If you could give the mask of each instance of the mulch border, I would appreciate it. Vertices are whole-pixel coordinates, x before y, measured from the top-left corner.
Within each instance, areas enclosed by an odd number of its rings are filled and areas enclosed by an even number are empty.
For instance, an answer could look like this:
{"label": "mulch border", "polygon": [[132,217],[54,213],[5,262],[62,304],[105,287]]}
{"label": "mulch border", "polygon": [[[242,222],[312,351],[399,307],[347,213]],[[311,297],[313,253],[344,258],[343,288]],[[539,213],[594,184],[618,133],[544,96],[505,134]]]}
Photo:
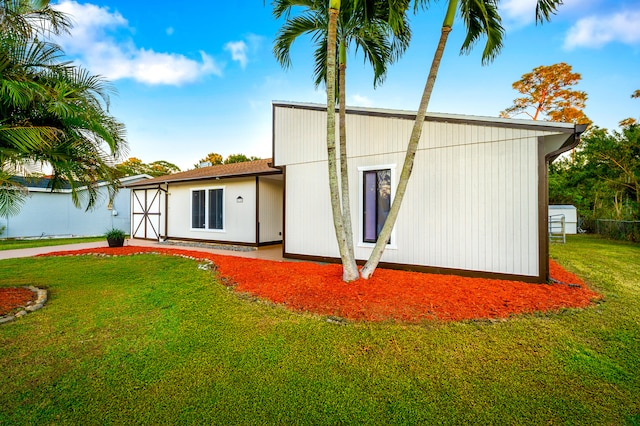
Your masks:
{"label": "mulch border", "polygon": [[16,313],[0,316],[0,324],[10,322],[16,319],[24,316],[31,312],[33,312],[42,308],[46,302],[48,298],[48,293],[46,289],[44,289],[32,286],[24,286],[21,288],[25,288],[30,290],[36,294],[36,300],[28,304]]}
{"label": "mulch border", "polygon": [[[238,257],[190,250],[149,247],[125,247],[121,248],[96,248],[48,253],[38,256],[66,256],[93,255],[110,257],[140,254],[157,254],[178,256],[213,263],[224,285],[233,287],[236,292],[248,294],[259,299],[268,300],[293,311],[308,312],[328,317],[335,317],[350,321],[378,322],[391,320],[406,323],[419,323],[425,321],[487,321],[502,320],[523,314],[559,312],[564,309],[584,308],[605,299],[602,295],[591,289],[578,277],[569,272],[550,259],[550,270],[555,282],[547,284],[530,284],[516,281],[494,280],[479,280],[451,275],[441,275],[379,269],[376,274],[383,282],[395,279],[394,273],[407,274],[407,280],[426,280],[427,285],[433,284],[428,280],[447,280],[446,286],[456,286],[464,291],[454,299],[441,301],[440,305],[430,304],[434,311],[423,312],[422,304],[430,301],[407,299],[403,301],[408,308],[385,311],[386,299],[375,299],[382,296],[377,293],[374,280],[349,283],[331,281],[336,294],[326,294],[324,288],[318,289],[318,283],[305,283],[300,279],[274,294],[269,285],[263,287],[255,282],[257,278],[273,282],[275,274],[281,283],[296,275],[293,269],[302,266],[312,269],[314,273],[325,274],[331,268],[335,269],[333,280],[340,276],[339,265],[322,265],[305,262],[290,263],[290,267],[283,271],[276,271],[261,263],[282,262],[244,258],[242,263],[237,263]],[[512,291],[520,292],[530,288],[541,297],[551,291],[559,296],[550,301],[535,298],[530,300],[525,296],[510,300],[470,300],[464,289],[466,285],[470,291],[486,289],[486,281],[492,285],[491,292],[513,286]],[[460,302],[465,306],[459,312]],[[249,271],[251,265],[258,269]],[[333,305],[327,299],[333,297]],[[396,297],[387,293],[387,297]]]}

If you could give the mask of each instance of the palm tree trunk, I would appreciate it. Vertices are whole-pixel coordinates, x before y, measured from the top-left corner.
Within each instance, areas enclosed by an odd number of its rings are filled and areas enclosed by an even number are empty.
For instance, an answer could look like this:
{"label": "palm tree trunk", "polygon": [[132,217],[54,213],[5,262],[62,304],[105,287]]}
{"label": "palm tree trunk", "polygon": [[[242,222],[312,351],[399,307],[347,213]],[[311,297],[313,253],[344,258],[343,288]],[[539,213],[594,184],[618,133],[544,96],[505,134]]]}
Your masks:
{"label": "palm tree trunk", "polygon": [[440,64],[449,34],[451,31],[458,0],[450,0],[446,17],[442,29],[440,40],[434,56],[429,74],[425,86],[408,145],[400,178],[389,213],[371,254],[361,271],[361,276],[366,279],[370,278],[377,267],[389,239],[405,194],[408,182],[411,175],[418,144],[422,133],[426,112],[435,82]]}
{"label": "palm tree trunk", "polygon": [[329,20],[327,50],[327,143],[329,178],[330,194],[333,219],[335,232],[343,268],[343,280],[347,282],[355,280],[359,277],[354,257],[349,252],[340,203],[340,192],[338,182],[335,134],[335,88],[337,23],[340,1],[331,0],[329,12]]}
{"label": "palm tree trunk", "polygon": [[[343,40],[340,44],[339,61],[339,136],[340,157],[341,179],[342,203],[342,211],[345,236],[350,259],[355,263],[355,259],[353,241],[353,232],[350,207],[350,198],[347,151],[346,132],[346,46]],[[357,269],[357,265],[352,267]]]}

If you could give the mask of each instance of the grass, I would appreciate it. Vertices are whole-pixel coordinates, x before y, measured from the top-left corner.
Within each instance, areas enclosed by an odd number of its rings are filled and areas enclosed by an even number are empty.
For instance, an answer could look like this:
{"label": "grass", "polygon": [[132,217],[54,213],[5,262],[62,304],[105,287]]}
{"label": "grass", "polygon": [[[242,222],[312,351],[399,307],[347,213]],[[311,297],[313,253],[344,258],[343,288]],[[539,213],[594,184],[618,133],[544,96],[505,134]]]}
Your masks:
{"label": "grass", "polygon": [[32,239],[0,239],[0,250],[10,250],[19,249],[61,245],[101,241],[106,241],[105,236],[100,236],[96,237],[66,238],[54,238]]}
{"label": "grass", "polygon": [[120,258],[84,257],[13,259],[0,261],[0,286],[35,284],[48,287],[51,297],[44,309],[0,327],[0,357],[3,363],[0,378],[0,424],[461,424],[640,424],[640,415],[640,251],[640,246],[581,236],[551,247],[553,256],[605,295],[605,302],[587,309],[523,316],[496,322],[425,323],[420,325],[357,323],[337,324],[312,314],[297,314],[275,305],[239,296],[214,280],[210,271],[198,269],[196,261],[147,254]]}

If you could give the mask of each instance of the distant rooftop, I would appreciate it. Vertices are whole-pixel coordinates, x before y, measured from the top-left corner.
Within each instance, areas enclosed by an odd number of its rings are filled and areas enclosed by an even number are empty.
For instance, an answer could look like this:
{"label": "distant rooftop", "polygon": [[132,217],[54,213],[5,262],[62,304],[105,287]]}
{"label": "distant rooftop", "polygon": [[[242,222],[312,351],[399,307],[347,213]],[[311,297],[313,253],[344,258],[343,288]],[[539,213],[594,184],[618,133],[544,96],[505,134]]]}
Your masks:
{"label": "distant rooftop", "polygon": [[271,158],[245,162],[217,165],[197,168],[192,170],[184,171],[126,185],[126,187],[132,187],[154,185],[168,183],[188,181],[202,180],[214,178],[226,178],[275,174],[282,174],[281,170],[271,167],[272,160]]}

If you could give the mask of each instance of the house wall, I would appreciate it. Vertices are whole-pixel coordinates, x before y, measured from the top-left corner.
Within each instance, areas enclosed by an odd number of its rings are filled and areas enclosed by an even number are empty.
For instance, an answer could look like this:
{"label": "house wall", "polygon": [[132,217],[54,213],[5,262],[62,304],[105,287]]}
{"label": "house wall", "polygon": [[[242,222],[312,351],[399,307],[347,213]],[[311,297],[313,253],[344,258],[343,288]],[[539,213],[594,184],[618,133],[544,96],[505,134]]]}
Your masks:
{"label": "house wall", "polygon": [[[245,178],[212,180],[170,184],[167,208],[168,230],[168,238],[181,238],[252,244],[256,244],[256,187],[255,176]],[[197,229],[191,229],[191,190],[204,189],[210,188],[224,188],[224,217],[223,230]],[[238,197],[242,197],[242,203],[238,202]]]}
{"label": "house wall", "polygon": [[283,182],[282,175],[272,176],[263,176],[259,178],[259,202],[260,206],[259,215],[259,231],[260,243],[278,242],[282,240],[283,212]]}
{"label": "house wall", "polygon": [[7,218],[0,218],[0,226],[6,226],[5,231],[0,237],[5,238],[17,238],[63,236],[94,236],[101,235],[111,228],[117,228],[130,233],[130,206],[128,189],[121,189],[114,198],[113,209],[108,209],[108,193],[106,187],[102,187],[98,189],[100,195],[95,207],[87,212],[84,208],[78,208],[74,206],[70,192],[30,192],[26,202],[22,207],[18,215]]}
{"label": "house wall", "polygon": [[[550,131],[493,126],[488,123],[429,122],[425,125],[414,164],[413,173],[392,237],[391,246],[385,250],[382,262],[520,275],[535,277],[539,275],[539,220],[538,213],[539,163],[539,137],[554,134]],[[285,247],[287,254],[329,257],[339,257],[332,223],[328,189],[325,112],[311,109],[282,107],[275,105],[274,110],[274,166],[286,166]],[[362,240],[360,167],[389,166],[395,169],[394,189],[397,184],[413,123],[411,119],[386,116],[348,114],[347,118],[350,191],[356,259],[368,259],[372,245],[358,243]]]}

